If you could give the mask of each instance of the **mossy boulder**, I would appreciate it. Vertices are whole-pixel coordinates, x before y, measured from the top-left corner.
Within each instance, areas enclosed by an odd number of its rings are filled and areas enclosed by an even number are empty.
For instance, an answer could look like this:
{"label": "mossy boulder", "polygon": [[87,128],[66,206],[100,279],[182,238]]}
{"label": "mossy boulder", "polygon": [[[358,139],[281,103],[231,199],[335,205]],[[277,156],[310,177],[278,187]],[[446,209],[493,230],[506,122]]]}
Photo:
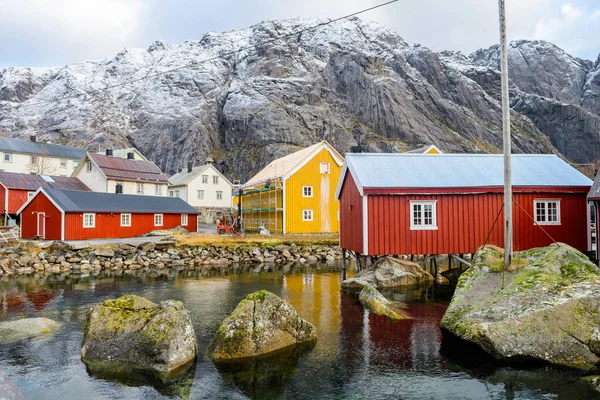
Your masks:
{"label": "mossy boulder", "polygon": [[370,267],[357,273],[354,277],[343,281],[342,287],[346,289],[356,289],[361,290],[365,285],[370,284],[378,289],[387,288],[392,288],[406,286],[412,286],[427,285],[434,282],[434,277],[423,269],[420,265],[410,261],[391,257],[384,257],[379,259]]}
{"label": "mossy boulder", "polygon": [[317,331],[315,326],[301,318],[292,306],[273,293],[262,290],[251,294],[241,301],[231,315],[223,321],[208,348],[207,353],[208,357],[215,361],[228,361],[264,355],[290,346],[301,345],[310,345],[317,341]]}
{"label": "mossy boulder", "polygon": [[596,370],[600,365],[600,270],[584,254],[565,244],[554,244],[546,247],[515,253],[512,264],[505,273],[504,285],[502,289],[503,250],[489,245],[479,250],[474,259],[473,265],[460,278],[453,298],[441,322],[443,332],[473,343],[497,359],[505,361],[539,361],[586,370]]}
{"label": "mossy boulder", "polygon": [[28,318],[4,322],[0,323],[0,343],[10,343],[36,336],[52,334],[61,328],[61,324],[51,319],[38,317],[39,318]]}
{"label": "mossy boulder", "polygon": [[584,380],[592,389],[600,394],[600,376],[589,376],[584,378]]}
{"label": "mossy boulder", "polygon": [[156,304],[142,297],[131,295],[127,295],[116,299],[107,300],[91,309],[88,314],[81,354],[83,361],[91,371],[104,375],[149,375],[167,381],[185,372],[197,357],[197,341],[189,313],[182,302],[169,300]]}
{"label": "mossy boulder", "polygon": [[368,284],[364,286],[359,295],[359,300],[361,304],[371,312],[375,314],[384,316],[393,321],[404,319],[403,317],[392,309],[390,307],[391,302],[386,299],[372,284]]}

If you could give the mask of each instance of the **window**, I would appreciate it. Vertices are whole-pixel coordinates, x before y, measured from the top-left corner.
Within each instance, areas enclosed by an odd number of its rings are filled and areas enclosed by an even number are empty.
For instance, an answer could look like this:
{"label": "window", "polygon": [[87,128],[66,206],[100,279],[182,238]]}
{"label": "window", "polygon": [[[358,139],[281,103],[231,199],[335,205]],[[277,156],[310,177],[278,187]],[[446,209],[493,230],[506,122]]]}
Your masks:
{"label": "window", "polygon": [[313,198],[313,187],[311,186],[303,186],[302,189],[303,193],[303,197]]}
{"label": "window", "polygon": [[154,226],[162,226],[163,224],[163,214],[154,214]]}
{"label": "window", "polygon": [[410,228],[412,230],[437,230],[436,205],[437,201],[410,201],[411,208],[410,206],[411,213],[410,218],[411,223]]}
{"label": "window", "polygon": [[301,211],[303,211],[303,221],[313,221],[313,211],[314,210],[306,209]]}
{"label": "window", "polygon": [[211,177],[213,178],[213,184],[218,184],[219,182],[219,176],[215,176]]}
{"label": "window", "polygon": [[30,164],[36,164],[38,160],[38,157],[36,156],[30,156]]}
{"label": "window", "polygon": [[204,190],[197,190],[197,199],[202,200],[204,199]]}
{"label": "window", "polygon": [[202,175],[202,183],[204,184],[208,183],[208,175]]}
{"label": "window", "polygon": [[187,226],[188,224],[188,215],[186,214],[182,214],[181,217],[181,226]]}
{"label": "window", "polygon": [[124,183],[122,182],[116,182],[115,187],[115,193],[120,194],[124,193],[123,192]]}
{"label": "window", "polygon": [[95,226],[95,213],[84,213],[83,216],[83,228],[94,228]]}
{"label": "window", "polygon": [[67,168],[67,160],[61,159],[60,162],[60,167],[63,168]]}
{"label": "window", "polygon": [[87,161],[86,164],[86,172],[91,173],[93,169],[92,164],[92,162],[91,161]]}
{"label": "window", "polygon": [[30,191],[30,192],[27,193],[28,199],[31,199],[33,196],[34,198],[35,192]]}
{"label": "window", "polygon": [[79,162],[77,161],[73,161],[73,168],[77,168],[79,164]]}
{"label": "window", "polygon": [[162,185],[155,185],[155,195],[162,195]]}
{"label": "window", "polygon": [[216,199],[218,200],[222,200],[223,198],[223,191],[216,191]]}
{"label": "window", "polygon": [[131,225],[131,214],[127,213],[125,214],[120,214],[121,220],[121,227],[130,227]]}
{"label": "window", "polygon": [[535,218],[535,222],[541,225],[560,225],[560,200],[556,199],[535,199],[534,202]]}
{"label": "window", "polygon": [[136,193],[139,194],[143,194],[144,192],[144,184],[142,183],[137,183],[136,186]]}
{"label": "window", "polygon": [[4,159],[3,157],[4,162],[8,162],[8,163],[12,162],[12,154],[10,153],[4,153]]}
{"label": "window", "polygon": [[174,195],[179,198],[180,196],[180,192],[179,190],[175,190]]}
{"label": "window", "polygon": [[323,174],[329,174],[330,172],[330,166],[329,162],[321,162],[320,165],[320,173]]}
{"label": "window", "polygon": [[174,191],[170,190],[172,191],[169,191],[169,195],[170,197],[174,197]]}

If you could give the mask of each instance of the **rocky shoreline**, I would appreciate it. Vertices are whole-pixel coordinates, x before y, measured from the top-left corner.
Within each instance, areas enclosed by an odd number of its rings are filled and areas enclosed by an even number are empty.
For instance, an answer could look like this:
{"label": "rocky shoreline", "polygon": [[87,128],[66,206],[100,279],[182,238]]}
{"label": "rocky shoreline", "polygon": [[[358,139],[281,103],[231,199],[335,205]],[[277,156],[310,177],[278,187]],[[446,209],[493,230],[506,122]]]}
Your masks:
{"label": "rocky shoreline", "polygon": [[0,249],[0,277],[8,277],[44,273],[80,273],[92,271],[132,271],[153,272],[186,269],[234,269],[235,266],[261,264],[285,265],[290,263],[313,264],[322,262],[331,263],[342,259],[341,249],[336,245],[249,245],[245,244],[221,246],[216,245],[206,246],[177,246],[171,243],[167,244],[149,242],[136,246],[128,245],[88,247],[89,246],[73,247],[61,242],[56,242],[44,249],[25,243],[18,246]]}

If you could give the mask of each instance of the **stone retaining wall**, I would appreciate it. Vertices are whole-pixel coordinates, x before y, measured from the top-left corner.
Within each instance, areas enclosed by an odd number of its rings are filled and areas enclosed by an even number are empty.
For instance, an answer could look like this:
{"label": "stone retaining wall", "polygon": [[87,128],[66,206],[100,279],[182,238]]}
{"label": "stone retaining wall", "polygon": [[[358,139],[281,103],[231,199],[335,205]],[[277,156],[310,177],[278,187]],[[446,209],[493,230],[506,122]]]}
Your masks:
{"label": "stone retaining wall", "polygon": [[0,276],[22,275],[36,273],[54,273],[86,271],[104,271],[141,270],[147,272],[169,269],[194,268],[213,268],[217,266],[224,268],[234,265],[271,263],[283,265],[296,262],[302,264],[325,262],[332,263],[342,258],[340,247],[330,245],[312,245],[308,246],[296,245],[257,246],[245,245],[220,247],[212,246],[201,247],[175,246],[164,247],[159,243],[145,243],[136,247],[124,244],[112,247],[105,246],[94,248],[74,248],[58,242],[47,248],[24,246],[0,249]]}

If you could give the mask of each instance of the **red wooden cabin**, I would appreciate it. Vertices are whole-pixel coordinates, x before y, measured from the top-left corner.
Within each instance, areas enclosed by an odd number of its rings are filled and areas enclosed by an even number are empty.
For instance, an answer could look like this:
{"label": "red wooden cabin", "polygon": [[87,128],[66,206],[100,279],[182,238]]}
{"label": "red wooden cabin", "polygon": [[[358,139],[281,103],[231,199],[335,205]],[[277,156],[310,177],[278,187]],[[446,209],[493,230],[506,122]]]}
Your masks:
{"label": "red wooden cabin", "polygon": [[154,230],[169,229],[180,226],[191,232],[196,232],[198,211],[179,198],[159,196],[147,196],[75,191],[54,189],[39,189],[35,194],[18,212],[21,218],[21,234],[23,238],[42,238],[52,240],[81,240],[105,238],[124,238],[138,236]]}
{"label": "red wooden cabin", "polygon": [[90,191],[90,189],[77,178],[58,176],[53,176],[24,174],[5,172],[0,172],[0,206],[2,210],[2,214],[9,216],[15,216],[17,212],[25,203],[40,188],[54,188],[71,190]]}
{"label": "red wooden cabin", "polygon": [[[503,247],[503,162],[502,155],[478,155],[456,154],[433,155],[401,154],[347,154],[336,194],[340,204],[340,247],[365,255],[383,255],[452,254],[473,253],[486,242]],[[516,251],[549,245],[554,241],[567,243],[583,252],[589,249],[589,207],[585,198],[593,182],[555,155],[513,155],[512,173],[513,193],[514,247]]]}

